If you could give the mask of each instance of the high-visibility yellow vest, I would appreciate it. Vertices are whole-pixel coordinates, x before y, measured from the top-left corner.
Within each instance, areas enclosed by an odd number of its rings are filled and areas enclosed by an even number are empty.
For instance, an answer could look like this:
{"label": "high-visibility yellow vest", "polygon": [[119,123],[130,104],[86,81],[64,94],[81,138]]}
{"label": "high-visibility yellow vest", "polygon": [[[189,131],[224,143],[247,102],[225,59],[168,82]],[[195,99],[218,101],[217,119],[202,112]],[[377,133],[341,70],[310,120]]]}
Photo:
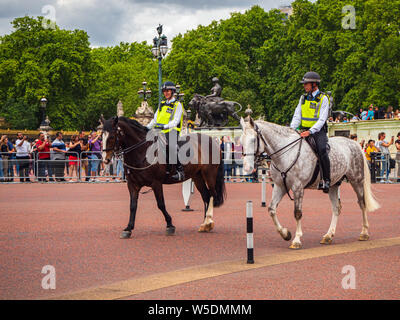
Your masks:
{"label": "high-visibility yellow vest", "polygon": [[304,128],[310,128],[318,121],[320,113],[321,105],[324,97],[328,98],[329,99],[327,95],[325,93],[319,92],[321,93],[318,93],[314,100],[310,100],[304,99],[304,100],[301,106],[301,127]]}
{"label": "high-visibility yellow vest", "polygon": [[[159,108],[156,121],[156,125],[165,125],[169,123],[174,118],[179,102],[175,101],[170,104],[163,100],[160,105],[160,110]],[[183,111],[181,117],[181,118],[179,123],[177,127],[162,130],[162,132],[166,133],[172,130],[175,130],[179,132],[181,131],[183,120]]]}

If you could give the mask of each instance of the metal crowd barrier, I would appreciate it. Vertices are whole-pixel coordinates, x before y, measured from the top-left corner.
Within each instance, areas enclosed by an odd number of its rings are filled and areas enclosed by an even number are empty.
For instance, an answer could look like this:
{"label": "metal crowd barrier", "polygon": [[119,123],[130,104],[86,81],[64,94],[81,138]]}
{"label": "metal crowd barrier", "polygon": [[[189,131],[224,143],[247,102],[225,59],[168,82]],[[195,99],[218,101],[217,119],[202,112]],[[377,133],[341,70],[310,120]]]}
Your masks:
{"label": "metal crowd barrier", "polygon": [[[77,152],[68,152],[60,157],[60,152],[37,152],[29,154],[29,159],[10,158],[10,153],[0,153],[0,183],[38,182],[122,182],[126,181],[122,160],[113,158],[110,164],[106,165],[101,158],[101,153],[91,152],[82,152],[80,156]],[[48,153],[48,157],[40,157],[39,154],[43,155]],[[61,157],[64,159],[56,159]]]}
{"label": "metal crowd barrier", "polygon": [[[65,159],[54,159],[55,152],[47,152],[49,159],[47,160],[40,159],[37,152],[29,154],[29,159],[19,159],[15,157],[15,153],[0,153],[0,183],[40,182],[126,182],[122,160],[113,158],[109,165],[105,165],[101,159],[101,153],[87,151],[80,154],[73,152],[68,152]],[[400,152],[391,154],[371,153],[371,160],[369,163],[372,183],[400,183]],[[266,178],[270,183],[269,174],[269,169],[270,161],[265,161],[263,166],[258,166],[255,171],[250,175],[243,175],[243,160],[241,157],[241,152],[229,152],[231,154],[223,160],[224,166],[224,177],[226,182],[261,182],[262,178],[262,174],[266,174]],[[390,165],[389,155],[396,167],[389,169],[389,176],[387,173],[387,169]],[[77,159],[69,159],[70,155],[75,156]],[[76,170],[73,169],[76,163]],[[45,152],[40,152],[40,154],[45,154]]]}
{"label": "metal crowd barrier", "polygon": [[15,151],[14,153],[0,152],[0,182],[5,183],[11,183],[22,182],[28,180],[29,182],[31,177],[30,173],[34,166],[35,159],[30,154],[28,158],[17,157]]}
{"label": "metal crowd barrier", "polygon": [[262,166],[256,166],[255,170],[252,174],[248,175],[243,174],[243,160],[241,151],[233,151],[227,152],[223,151],[222,153],[224,166],[224,177],[226,182],[262,182],[262,173],[266,174],[268,182],[271,182],[269,178],[270,164],[270,160],[265,161]]}
{"label": "metal crowd barrier", "polygon": [[[382,153],[370,153],[371,161],[369,162],[371,175],[371,179],[372,183],[400,183],[400,152],[388,154]],[[390,164],[395,164],[394,169]]]}

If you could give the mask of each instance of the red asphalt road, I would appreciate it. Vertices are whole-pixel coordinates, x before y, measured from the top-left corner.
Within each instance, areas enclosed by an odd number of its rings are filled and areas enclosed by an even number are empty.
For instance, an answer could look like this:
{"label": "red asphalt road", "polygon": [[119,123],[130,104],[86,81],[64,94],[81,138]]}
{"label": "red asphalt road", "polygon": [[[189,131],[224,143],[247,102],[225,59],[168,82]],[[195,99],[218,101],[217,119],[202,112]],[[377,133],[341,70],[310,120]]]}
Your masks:
{"label": "red asphalt road", "polygon": [[[176,236],[165,237],[165,221],[157,208],[153,193],[140,195],[135,230],[130,240],[119,240],[120,232],[127,226],[129,215],[129,194],[125,184],[48,184],[0,185],[0,262],[0,299],[34,299],[50,297],[129,279],[201,265],[241,259],[246,263],[246,241],[245,208],[246,201],[252,200],[254,204],[254,226],[255,256],[287,252],[289,244],[278,235],[266,209],[260,207],[261,184],[227,184],[228,197],[223,207],[214,209],[215,228],[212,233],[198,233],[197,229],[203,220],[203,205],[197,190],[191,202],[194,212],[182,212],[183,203],[180,185],[165,186],[166,205],[176,227]],[[378,299],[400,299],[400,245],[383,248],[319,258],[273,266],[206,279],[144,293],[130,297],[134,299]],[[374,185],[373,190],[383,208],[369,214],[371,240],[400,236],[400,185]],[[303,206],[303,249],[320,246],[319,241],[328,229],[331,217],[330,201],[323,192],[306,190]],[[361,228],[362,217],[354,193],[348,183],[341,186],[342,209],[334,241],[337,244],[357,241]],[[293,204],[286,196],[278,208],[279,221],[295,235],[295,223],[293,212]],[[343,275],[341,271],[344,265],[353,265],[357,272],[357,289],[344,291],[341,286]],[[43,275],[41,271],[44,265],[53,265],[56,270],[56,290],[44,290],[41,286]],[[271,196],[271,187],[267,186],[267,202]]]}

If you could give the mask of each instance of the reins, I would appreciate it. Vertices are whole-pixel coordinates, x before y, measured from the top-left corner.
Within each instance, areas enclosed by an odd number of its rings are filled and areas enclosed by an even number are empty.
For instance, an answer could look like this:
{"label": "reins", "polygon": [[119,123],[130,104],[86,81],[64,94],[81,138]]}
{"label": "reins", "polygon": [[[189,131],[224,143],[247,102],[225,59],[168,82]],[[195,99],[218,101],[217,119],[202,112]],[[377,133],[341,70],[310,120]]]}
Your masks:
{"label": "reins", "polygon": [[[295,159],[292,163],[286,170],[287,171],[281,171],[273,162],[272,164],[279,173],[281,174],[286,192],[289,197],[292,201],[294,200],[291,196],[286,182],[287,174],[290,171],[297,161],[300,155],[302,144],[303,139],[304,138],[300,137],[299,138],[286,145],[275,152],[269,155],[269,157],[271,157],[275,155],[281,151],[296,143],[300,141],[298,150],[297,155]],[[257,147],[256,151],[254,155],[257,157],[260,155],[256,156],[259,148],[259,139],[260,137],[266,147],[267,144],[261,132],[255,123],[254,128],[255,129],[257,136]]]}
{"label": "reins", "polygon": [[[120,134],[118,129],[117,131],[116,140],[116,141],[113,149],[107,149],[103,151],[109,151],[113,150],[115,154],[117,157],[122,155],[123,156],[129,153],[134,150],[139,148],[144,145],[148,142],[151,142],[147,140],[145,140],[141,141],[135,144],[124,149],[119,148],[119,151],[118,148],[119,144],[119,140],[118,138]],[[123,166],[129,169],[134,170],[138,170],[140,171],[145,170],[157,163],[158,157],[155,157],[154,162],[145,167],[135,167],[130,165],[125,162],[124,157],[122,157],[122,160]]]}

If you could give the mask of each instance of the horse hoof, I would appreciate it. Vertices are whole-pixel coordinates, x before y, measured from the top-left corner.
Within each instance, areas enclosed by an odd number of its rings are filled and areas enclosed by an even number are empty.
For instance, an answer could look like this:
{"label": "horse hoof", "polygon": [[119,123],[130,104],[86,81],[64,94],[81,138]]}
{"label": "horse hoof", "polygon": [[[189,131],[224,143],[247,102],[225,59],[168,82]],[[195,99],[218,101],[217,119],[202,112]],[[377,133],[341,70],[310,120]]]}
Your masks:
{"label": "horse hoof", "polygon": [[293,243],[288,247],[291,249],[297,250],[302,248],[302,247],[301,243]]}
{"label": "horse hoof", "polygon": [[198,232],[205,232],[205,226],[203,223],[198,230]]}
{"label": "horse hoof", "polygon": [[320,240],[320,244],[324,244],[328,245],[332,243],[332,238],[328,237],[323,237],[321,241]]}
{"label": "horse hoof", "polygon": [[359,241],[365,241],[369,240],[369,235],[365,234],[361,234],[359,238]]}
{"label": "horse hoof", "polygon": [[120,236],[120,239],[129,239],[131,237],[132,233],[131,231],[123,231]]}
{"label": "horse hoof", "polygon": [[291,234],[291,232],[289,230],[285,229],[283,229],[287,231],[286,238],[283,234],[285,233],[282,233],[282,236],[285,241],[290,241],[292,237]]}
{"label": "horse hoof", "polygon": [[171,227],[167,227],[166,230],[166,235],[174,235],[175,233],[175,229],[177,229],[173,226]]}
{"label": "horse hoof", "polygon": [[214,222],[212,222],[210,223],[205,225],[204,228],[204,232],[210,232],[214,227]]}

